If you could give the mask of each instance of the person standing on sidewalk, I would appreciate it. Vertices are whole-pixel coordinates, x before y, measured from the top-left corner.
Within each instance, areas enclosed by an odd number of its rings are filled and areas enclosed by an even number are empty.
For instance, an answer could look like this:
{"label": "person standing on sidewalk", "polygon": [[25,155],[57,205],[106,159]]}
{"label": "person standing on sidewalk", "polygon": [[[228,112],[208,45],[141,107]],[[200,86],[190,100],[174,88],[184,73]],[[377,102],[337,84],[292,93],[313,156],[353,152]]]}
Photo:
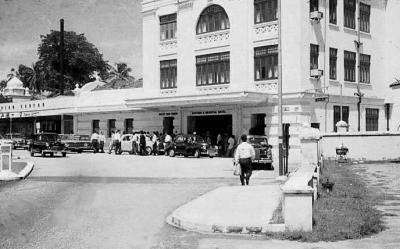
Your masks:
{"label": "person standing on sidewalk", "polygon": [[114,136],[115,152],[115,154],[120,154],[121,146],[121,135],[119,130],[117,130]]}
{"label": "person standing on sidewalk", "polygon": [[100,153],[104,153],[104,151],[105,137],[102,131],[100,131],[99,138],[100,143],[99,144],[99,151]]}
{"label": "person standing on sidewalk", "polygon": [[96,130],[95,130],[91,137],[91,140],[94,151],[94,153],[97,153],[98,152],[99,140],[99,136]]}
{"label": "person standing on sidewalk", "polygon": [[247,142],[247,135],[243,134],[241,137],[241,141],[242,141],[238,146],[235,153],[234,158],[235,158],[235,162],[240,164],[241,170],[240,180],[242,185],[249,185],[249,181],[252,174],[252,161],[255,157],[255,151],[252,145],[248,143]]}
{"label": "person standing on sidewalk", "polygon": [[108,153],[111,154],[112,151],[115,147],[114,138],[115,140],[114,136],[115,138],[115,132],[113,131],[111,131],[111,136],[110,140],[109,149]]}

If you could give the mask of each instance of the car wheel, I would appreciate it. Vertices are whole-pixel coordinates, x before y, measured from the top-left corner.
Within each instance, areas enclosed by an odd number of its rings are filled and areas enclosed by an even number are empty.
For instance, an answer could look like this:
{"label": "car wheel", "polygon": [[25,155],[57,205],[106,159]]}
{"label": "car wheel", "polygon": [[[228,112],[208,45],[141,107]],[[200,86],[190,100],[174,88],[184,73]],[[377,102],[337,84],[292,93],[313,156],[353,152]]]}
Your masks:
{"label": "car wheel", "polygon": [[62,152],[62,157],[66,157],[66,152]]}
{"label": "car wheel", "polygon": [[151,155],[152,151],[152,148],[150,147],[146,147],[146,153],[147,155]]}
{"label": "car wheel", "polygon": [[54,153],[50,153],[50,157],[54,157]]}
{"label": "car wheel", "polygon": [[209,155],[209,158],[213,158],[215,156]]}
{"label": "car wheel", "polygon": [[34,157],[34,153],[33,149],[30,149],[30,153],[31,157]]}
{"label": "car wheel", "polygon": [[200,156],[200,151],[198,150],[197,149],[194,153],[194,157],[197,158],[201,157]]}
{"label": "car wheel", "polygon": [[169,156],[171,157],[175,157],[175,150],[174,149],[170,149],[168,153]]}
{"label": "car wheel", "polygon": [[83,151],[82,150],[78,150],[77,153],[81,154]]}
{"label": "car wheel", "polygon": [[41,156],[44,157],[47,155],[43,152],[41,152]]}

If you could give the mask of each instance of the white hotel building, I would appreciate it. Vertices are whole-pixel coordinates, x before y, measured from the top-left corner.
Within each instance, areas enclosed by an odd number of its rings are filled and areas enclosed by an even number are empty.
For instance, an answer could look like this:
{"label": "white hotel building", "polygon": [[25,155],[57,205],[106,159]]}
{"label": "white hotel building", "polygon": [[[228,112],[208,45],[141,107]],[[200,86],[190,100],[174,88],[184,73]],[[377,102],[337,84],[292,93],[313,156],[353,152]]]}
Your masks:
{"label": "white hotel building", "polygon": [[[277,0],[142,0],[143,26],[143,89],[92,91],[82,91],[69,101],[61,100],[59,105],[53,104],[52,115],[61,115],[58,132],[64,132],[63,116],[68,114],[69,129],[75,133],[90,134],[95,127],[109,132],[113,129],[157,131],[167,130],[176,133],[188,133],[209,134],[215,138],[218,133],[239,135],[243,133],[265,134],[269,136],[271,145],[277,145],[278,123],[277,87],[278,77],[278,21]],[[290,147],[294,154],[298,153],[298,130],[305,121],[327,133],[335,132],[337,122],[341,119],[349,123],[349,132],[397,132],[400,128],[400,89],[400,81],[396,83],[395,78],[400,78],[400,17],[400,1],[394,0],[282,0],[281,23],[283,107],[283,120],[290,134]],[[7,104],[2,104],[2,116],[22,119],[27,116],[33,125],[32,116],[46,116],[46,103],[35,109],[24,109],[22,104],[17,105],[18,110],[7,109]],[[355,94],[362,92],[361,103]],[[68,107],[61,105],[68,102]]]}

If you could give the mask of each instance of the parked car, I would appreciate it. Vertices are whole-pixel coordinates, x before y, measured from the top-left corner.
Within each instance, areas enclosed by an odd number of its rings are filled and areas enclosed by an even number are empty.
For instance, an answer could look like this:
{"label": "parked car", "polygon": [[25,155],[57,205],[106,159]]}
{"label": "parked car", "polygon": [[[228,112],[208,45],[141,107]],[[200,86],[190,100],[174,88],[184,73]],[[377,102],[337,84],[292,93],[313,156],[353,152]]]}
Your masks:
{"label": "parked car", "polygon": [[25,149],[29,148],[28,147],[27,140],[22,134],[18,133],[9,133],[5,135],[5,139],[7,139],[12,140],[13,148],[14,149],[20,148]]}
{"label": "parked car", "polygon": [[201,137],[193,134],[187,135],[177,135],[174,140],[171,146],[167,150],[168,155],[172,157],[176,155],[191,156],[198,158],[201,156],[208,156],[211,158],[216,155],[216,150]]}
{"label": "parked car", "polygon": [[36,134],[32,135],[32,140],[29,147],[30,155],[33,156],[37,153],[41,154],[43,157],[47,155],[52,156],[56,155],[57,154],[62,155],[60,156],[65,157],[66,155],[65,145],[61,142],[58,136],[58,134],[54,133],[38,133],[40,134]]}
{"label": "parked car", "polygon": [[65,134],[61,134],[60,133],[59,138],[63,144],[64,143],[66,150],[67,151],[81,153],[84,151],[89,151],[93,152],[95,150],[94,149],[90,140],[90,136],[88,135],[81,135]]}
{"label": "parked car", "polygon": [[[121,149],[119,153],[127,152],[131,154],[135,153],[134,152],[133,148],[134,136],[135,138],[134,134],[126,134],[121,136]],[[146,154],[149,155],[152,153],[153,143],[150,136],[146,134],[145,136],[146,138]]]}
{"label": "parked car", "polygon": [[0,145],[10,144],[13,145],[13,140],[9,139],[6,138],[1,135],[0,136]]}
{"label": "parked car", "polygon": [[248,135],[247,138],[247,142],[253,146],[255,150],[255,159],[251,162],[257,166],[261,166],[264,168],[272,168],[272,154],[270,150],[267,148],[269,147],[268,140],[267,136],[259,135]]}

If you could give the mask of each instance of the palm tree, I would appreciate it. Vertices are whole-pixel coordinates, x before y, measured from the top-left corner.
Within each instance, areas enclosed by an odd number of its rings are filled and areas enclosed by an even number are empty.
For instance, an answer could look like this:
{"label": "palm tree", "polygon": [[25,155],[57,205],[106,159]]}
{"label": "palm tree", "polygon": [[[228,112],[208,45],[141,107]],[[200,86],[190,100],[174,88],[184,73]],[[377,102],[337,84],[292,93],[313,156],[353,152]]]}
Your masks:
{"label": "palm tree", "polygon": [[133,70],[129,67],[128,67],[127,63],[123,62],[118,62],[120,63],[115,63],[115,67],[111,66],[109,66],[109,76],[107,79],[108,82],[112,84],[111,85],[112,89],[115,85],[117,83],[122,81],[123,82],[128,82],[133,80],[134,82],[134,77],[130,76],[130,72]]}
{"label": "palm tree", "polygon": [[129,75],[132,70],[130,67],[128,67],[127,63],[123,62],[118,62],[120,63],[115,63],[115,67],[110,66],[109,75],[109,80],[111,77],[111,80],[116,78],[126,80],[131,76]]}

